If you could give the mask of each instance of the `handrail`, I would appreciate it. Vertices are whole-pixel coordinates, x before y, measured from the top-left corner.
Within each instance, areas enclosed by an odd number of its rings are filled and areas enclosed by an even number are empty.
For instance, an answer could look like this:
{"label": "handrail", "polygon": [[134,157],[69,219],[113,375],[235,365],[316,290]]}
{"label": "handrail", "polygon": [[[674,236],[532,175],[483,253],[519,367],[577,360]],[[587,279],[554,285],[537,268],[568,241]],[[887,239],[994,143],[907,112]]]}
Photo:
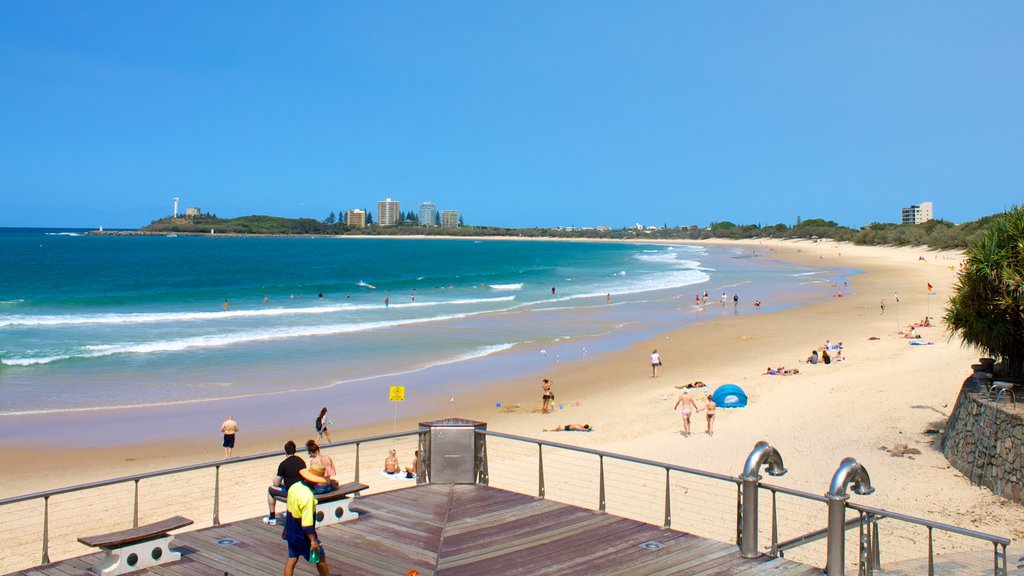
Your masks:
{"label": "handrail", "polygon": [[759,482],[759,486],[764,489],[783,494],[808,499],[823,503],[827,503],[829,499],[825,496],[785,487]]}
{"label": "handrail", "polygon": [[491,436],[536,444],[599,456],[681,472],[718,480],[728,481],[738,485],[741,484],[741,479],[737,477],[652,460],[633,457],[611,452],[547,441],[535,438],[479,429],[475,433]]}
{"label": "handrail", "polygon": [[[79,491],[174,474],[238,464],[279,456],[283,453],[281,449],[242,457],[196,464],[103,480],[28,494],[0,499],[0,506]],[[391,433],[335,442],[321,445],[321,449],[337,447],[423,434],[422,430]]]}
{"label": "handrail", "polygon": [[890,518],[931,528],[936,528],[961,535],[989,541],[995,544],[1004,545],[1008,545],[1012,540],[1003,537],[972,530],[938,522],[906,515],[882,509],[865,506],[847,502],[846,507],[859,512],[871,514],[883,518]]}
{"label": "handrail", "polygon": [[[823,539],[827,534],[829,528],[825,527],[779,543],[777,549],[781,552],[791,549]],[[849,530],[859,525],[861,521],[859,517],[847,520],[844,525],[844,530]]]}

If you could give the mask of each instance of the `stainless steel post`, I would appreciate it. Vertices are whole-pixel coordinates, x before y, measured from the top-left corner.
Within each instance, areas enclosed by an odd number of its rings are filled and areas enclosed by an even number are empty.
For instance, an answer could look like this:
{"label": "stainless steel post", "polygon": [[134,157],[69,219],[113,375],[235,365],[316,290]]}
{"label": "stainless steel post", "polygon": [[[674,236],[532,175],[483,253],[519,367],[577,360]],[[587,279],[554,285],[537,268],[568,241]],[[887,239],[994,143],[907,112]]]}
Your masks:
{"label": "stainless steel post", "polygon": [[43,522],[42,545],[42,564],[49,564],[50,562],[48,551],[48,504],[49,496],[44,496],[44,509]]}
{"label": "stainless steel post", "polygon": [[354,476],[354,482],[359,484],[360,462],[360,443],[357,442],[355,445],[355,453]]}
{"label": "stainless steel post", "polygon": [[826,495],[828,502],[827,547],[827,557],[826,572],[831,576],[845,576],[845,518],[846,502],[849,498],[846,492],[848,484],[856,494],[866,495],[873,492],[867,470],[853,458],[847,457],[842,460],[839,467],[833,476],[829,491]]}
{"label": "stainless steel post", "polygon": [[545,498],[544,472],[543,459],[543,445],[538,442],[538,483],[539,481],[538,494],[538,498]]}
{"label": "stainless steel post", "polygon": [[746,558],[755,558],[761,555],[758,549],[758,485],[761,478],[759,471],[763,465],[768,464],[767,472],[775,477],[786,473],[783,465],[781,455],[765,441],[759,441],[749,455],[746,461],[743,474],[740,478],[742,482],[742,510],[741,515],[742,521],[740,555]]}
{"label": "stainless steel post", "polygon": [[212,522],[214,526],[220,525],[219,518],[219,477],[220,467],[219,465],[215,467],[215,487],[213,509],[213,517]]}
{"label": "stainless steel post", "polygon": [[139,508],[139,480],[138,478],[134,480],[134,495],[133,518],[133,528],[138,528]]}
{"label": "stainless steel post", "polygon": [[666,528],[671,528],[671,504],[670,481],[670,468],[665,468],[666,475],[665,492],[665,507],[664,522],[663,526]]}
{"label": "stainless steel post", "polygon": [[603,455],[599,455],[599,467],[600,471],[599,490],[599,512],[604,513],[606,509],[605,475],[604,470],[604,462]]}

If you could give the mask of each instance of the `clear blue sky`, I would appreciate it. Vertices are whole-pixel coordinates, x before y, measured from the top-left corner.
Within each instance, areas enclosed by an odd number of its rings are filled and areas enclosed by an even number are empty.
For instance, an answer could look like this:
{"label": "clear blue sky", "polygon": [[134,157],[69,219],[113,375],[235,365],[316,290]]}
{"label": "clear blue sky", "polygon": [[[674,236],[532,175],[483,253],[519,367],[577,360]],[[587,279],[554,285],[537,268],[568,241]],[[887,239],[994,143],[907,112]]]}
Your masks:
{"label": "clear blue sky", "polygon": [[422,201],[461,211],[467,224],[531,226],[705,225],[712,221],[771,224],[820,217],[851,226],[898,221],[900,207],[931,200],[938,217],[960,223],[1003,210],[1024,196],[1024,2],[603,2],[599,1],[429,2],[98,2],[0,1],[0,226],[138,227],[171,212],[171,197],[225,217],[255,214],[324,218],[332,211],[375,207],[387,195],[409,212]]}

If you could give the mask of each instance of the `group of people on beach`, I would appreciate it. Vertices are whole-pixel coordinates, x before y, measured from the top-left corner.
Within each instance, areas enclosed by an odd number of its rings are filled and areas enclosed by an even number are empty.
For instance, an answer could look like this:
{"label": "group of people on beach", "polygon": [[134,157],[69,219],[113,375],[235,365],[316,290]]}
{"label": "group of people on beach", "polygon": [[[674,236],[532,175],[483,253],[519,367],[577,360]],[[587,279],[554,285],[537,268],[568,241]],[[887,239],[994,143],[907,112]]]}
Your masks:
{"label": "group of people on beach", "polygon": [[276,497],[285,498],[287,511],[283,521],[282,539],[286,540],[288,556],[284,568],[284,576],[292,576],[299,557],[313,563],[321,576],[329,576],[330,572],[322,544],[316,532],[315,519],[317,501],[315,495],[329,492],[338,485],[332,477],[335,472],[332,460],[326,455],[320,453],[319,445],[312,439],[305,444],[310,458],[308,466],[302,458],[296,455],[296,443],[290,440],[284,445],[286,457],[279,465],[268,490],[267,498],[269,515],[263,518],[263,522],[270,525],[277,525],[276,506]]}
{"label": "group of people on beach", "polygon": [[[314,565],[321,576],[330,576],[330,570],[327,564],[325,551],[316,531],[316,517],[317,495],[326,494],[338,489],[339,483],[334,477],[337,472],[332,458],[324,453],[316,440],[310,439],[305,444],[309,464],[296,454],[297,447],[294,441],[288,440],[284,446],[285,458],[279,464],[268,489],[268,515],[261,520],[272,527],[280,523],[276,511],[277,498],[283,498],[286,503],[286,513],[281,521],[283,525],[282,538],[286,541],[288,556],[284,568],[284,576],[291,576],[300,557]],[[416,451],[413,465],[403,469],[399,466],[396,450],[391,449],[385,458],[382,472],[388,475],[399,475],[405,478],[415,478],[419,470],[420,452]],[[317,434],[325,433],[330,422],[325,420],[326,406],[317,419]]]}

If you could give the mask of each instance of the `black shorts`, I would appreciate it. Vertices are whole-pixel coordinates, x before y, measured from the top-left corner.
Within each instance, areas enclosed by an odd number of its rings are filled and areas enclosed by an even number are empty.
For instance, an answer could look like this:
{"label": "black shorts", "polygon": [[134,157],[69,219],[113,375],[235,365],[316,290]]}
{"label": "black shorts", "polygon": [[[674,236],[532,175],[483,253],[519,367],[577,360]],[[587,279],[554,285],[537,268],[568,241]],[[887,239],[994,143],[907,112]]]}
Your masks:
{"label": "black shorts", "polygon": [[235,444],[235,434],[224,434],[223,447],[228,448],[233,448]]}

